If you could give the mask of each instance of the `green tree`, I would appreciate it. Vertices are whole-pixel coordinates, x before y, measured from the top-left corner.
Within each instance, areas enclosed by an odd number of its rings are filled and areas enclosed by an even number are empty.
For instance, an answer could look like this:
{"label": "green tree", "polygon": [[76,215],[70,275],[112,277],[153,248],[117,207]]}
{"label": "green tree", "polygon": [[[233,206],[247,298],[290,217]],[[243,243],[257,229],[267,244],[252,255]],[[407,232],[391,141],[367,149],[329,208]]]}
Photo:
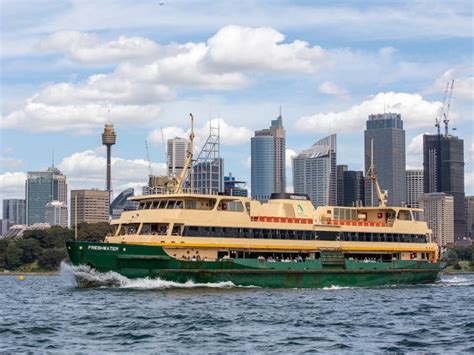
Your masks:
{"label": "green tree", "polygon": [[62,260],[66,259],[66,252],[65,248],[54,248],[50,249],[45,249],[38,259],[38,265],[42,268],[48,270],[57,270]]}
{"label": "green tree", "polygon": [[113,232],[115,227],[105,222],[97,223],[93,224],[83,223],[78,224],[78,241],[85,241],[98,242],[103,241],[106,235]]}
{"label": "green tree", "polygon": [[18,247],[18,246],[15,242],[11,242],[8,246],[5,251],[5,266],[9,269],[15,269],[21,265],[22,263],[21,259],[22,257],[22,249]]}
{"label": "green tree", "polygon": [[444,258],[447,264],[447,266],[453,266],[458,263],[459,259],[457,254],[455,250],[454,249],[450,249],[445,253],[443,258]]}
{"label": "green tree", "polygon": [[21,239],[16,242],[17,245],[22,251],[21,263],[31,263],[37,260],[39,256],[42,252],[43,250],[40,246],[40,244],[38,240],[31,238],[27,238],[29,239]]}

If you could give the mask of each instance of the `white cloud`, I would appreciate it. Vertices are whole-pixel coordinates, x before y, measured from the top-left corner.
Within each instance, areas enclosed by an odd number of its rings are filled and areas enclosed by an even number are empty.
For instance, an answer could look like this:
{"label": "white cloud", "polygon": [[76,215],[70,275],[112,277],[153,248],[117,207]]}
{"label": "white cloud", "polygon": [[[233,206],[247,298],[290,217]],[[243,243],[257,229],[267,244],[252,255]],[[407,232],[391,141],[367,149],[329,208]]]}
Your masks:
{"label": "white cloud", "polygon": [[250,70],[304,72],[315,72],[323,65],[327,64],[327,54],[320,46],[309,47],[308,42],[297,40],[290,43],[283,43],[285,36],[281,33],[270,27],[253,28],[229,25],[223,28],[207,41],[209,48],[206,57],[207,64],[223,70]]}
{"label": "white cloud", "polygon": [[[119,37],[116,41],[100,41],[96,34],[71,31],[54,33],[43,40],[38,47],[42,50],[63,53],[68,60],[83,63],[117,64],[113,72],[92,75],[82,82],[49,84],[24,101],[21,107],[2,116],[1,127],[27,129],[33,131],[72,131],[86,132],[103,124],[107,119],[107,109],[112,108],[112,121],[119,123],[144,123],[156,120],[160,112],[159,102],[172,100],[178,87],[212,90],[234,90],[246,87],[252,83],[246,71],[301,72],[314,72],[327,63],[326,53],[319,46],[309,47],[307,42],[296,40],[290,43],[284,43],[284,34],[267,27],[255,28],[232,26],[225,26],[205,43],[193,43],[161,45],[149,39],[140,37]],[[246,136],[247,132],[240,130],[226,136],[227,127],[223,127],[223,139],[233,142]]]}
{"label": "white cloud", "polygon": [[412,139],[408,145],[406,151],[406,159],[407,169],[419,169],[423,167],[423,135],[429,133],[422,133],[412,138]]}
{"label": "white cloud", "polygon": [[[242,126],[239,127],[230,125],[224,119],[215,119],[206,122],[205,125],[200,128],[195,129],[195,147],[198,152],[203,144],[204,144],[210,133],[210,125],[215,129],[219,128],[220,136],[220,144],[223,145],[232,146],[244,144],[248,144],[251,136],[252,136],[252,130]],[[163,128],[163,137],[165,142],[169,139],[176,137],[183,137],[188,138],[190,134],[190,129],[184,130],[183,128],[176,126],[171,126]],[[154,129],[148,136],[148,140],[152,143],[158,146],[163,146],[162,133],[160,129]]]}
{"label": "white cloud", "polygon": [[128,37],[120,36],[117,40],[113,40],[108,42],[101,42],[96,34],[73,31],[62,31],[54,33],[39,42],[39,49],[48,52],[63,52],[72,60],[84,63],[110,63],[115,61],[146,57],[155,55],[160,52],[160,46],[155,42],[143,37]]}
{"label": "white cloud", "polygon": [[[89,133],[109,120],[109,107],[98,104],[70,105],[64,105],[58,106],[32,102],[28,101],[22,110],[15,111],[4,117],[0,123],[0,128],[20,128],[26,130],[41,132],[57,132],[70,130],[76,133]],[[124,124],[132,122],[136,124],[140,123],[150,125],[156,122],[161,110],[157,105],[148,105],[144,106],[134,105],[113,105],[110,111],[110,117],[113,123]]]}
{"label": "white cloud", "polygon": [[346,111],[319,113],[309,116],[304,116],[299,119],[296,124],[296,128],[300,131],[305,132],[322,132],[329,121],[332,128],[338,132],[350,132],[356,130],[363,130],[364,126],[369,114],[375,114],[383,111],[401,113],[405,128],[414,128],[429,127],[433,125],[434,119],[442,103],[436,101],[432,102],[423,99],[421,95],[417,94],[399,93],[389,92],[387,93],[380,93],[374,96],[368,98],[361,103],[353,106]]}
{"label": "white cloud", "polygon": [[341,96],[345,96],[348,94],[347,90],[342,87],[339,86],[332,82],[328,81],[324,82],[325,83],[320,84],[318,88],[320,92],[329,95]]}
{"label": "white cloud", "polygon": [[288,170],[292,170],[292,160],[297,154],[297,152],[295,150],[287,148],[285,152],[285,156],[286,162],[285,162],[287,171]]}
{"label": "white cloud", "polygon": [[471,73],[474,71],[474,67],[471,66],[467,68],[453,68],[446,71],[439,77],[436,80],[431,87],[426,90],[427,93],[440,93],[445,91],[446,85],[448,81],[455,80],[453,88],[453,98],[456,99],[468,100],[473,101],[474,99],[474,77]]}
{"label": "white cloud", "polygon": [[22,172],[6,172],[0,175],[0,194],[2,197],[2,199],[15,198],[25,198],[25,187],[26,173]]}

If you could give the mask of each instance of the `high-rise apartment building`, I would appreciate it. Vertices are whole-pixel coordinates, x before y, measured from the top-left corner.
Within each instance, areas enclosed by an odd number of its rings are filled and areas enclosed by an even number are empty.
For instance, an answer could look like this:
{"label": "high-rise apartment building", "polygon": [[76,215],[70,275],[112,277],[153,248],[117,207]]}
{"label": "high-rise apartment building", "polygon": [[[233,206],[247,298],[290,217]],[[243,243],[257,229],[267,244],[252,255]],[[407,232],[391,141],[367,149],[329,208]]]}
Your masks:
{"label": "high-rise apartment building", "polygon": [[261,201],[267,201],[270,197],[272,193],[283,193],[286,189],[286,134],[283,126],[281,112],[277,119],[271,121],[271,125],[269,129],[255,131],[254,137],[251,138],[251,197]]}
{"label": "high-rise apartment building", "polygon": [[[406,191],[406,180],[405,171],[406,167],[405,148],[405,132],[403,128],[403,122],[400,114],[391,113],[369,115],[364,133],[365,149],[365,171],[368,172],[371,162],[371,143],[373,140],[373,154],[375,169],[375,173],[378,179],[381,189],[388,191],[388,206],[401,206],[405,203]],[[377,205],[377,196],[370,180],[365,191],[366,197],[366,206]]]}
{"label": "high-rise apartment building", "polygon": [[363,171],[358,171],[348,170],[343,172],[343,202],[342,206],[362,206],[364,202],[365,194],[365,181]]}
{"label": "high-rise apartment building", "polygon": [[3,214],[2,218],[3,224],[5,224],[4,228],[8,230],[12,225],[22,225],[26,224],[26,203],[25,199],[3,199]]}
{"label": "high-rise apartment building", "polygon": [[185,164],[187,152],[190,146],[190,141],[185,138],[176,137],[167,141],[167,162],[168,176],[180,176]]}
{"label": "high-rise apartment building", "polygon": [[336,135],[333,134],[318,141],[309,148],[304,150],[294,157],[292,162],[294,191],[296,193],[307,194],[310,198],[314,206],[329,205],[335,205],[337,201],[336,155]]}
{"label": "high-rise apartment building", "polygon": [[445,135],[437,134],[433,135],[423,135],[423,157],[424,179],[424,193],[443,192],[454,197],[454,230],[455,240],[462,240],[466,231],[464,216],[464,198],[465,194],[464,185],[464,153],[463,140],[451,135]]}
{"label": "high-rise apartment building", "polygon": [[427,223],[432,232],[433,241],[437,243],[441,247],[454,244],[454,201],[453,197],[444,193],[428,193],[430,194],[425,194],[419,199],[420,206],[424,211],[422,217]]}
{"label": "high-rise apartment building", "polygon": [[83,222],[88,223],[109,222],[109,192],[95,189],[84,189],[82,190],[71,190],[71,196],[70,205],[71,203],[70,214],[71,226],[76,225],[76,216],[78,224]]}
{"label": "high-rise apartment building", "polygon": [[471,239],[472,240],[474,240],[474,196],[466,196],[465,199],[465,211],[466,231],[465,236]]}
{"label": "high-rise apartment building", "polygon": [[67,186],[66,177],[57,168],[51,167],[47,171],[33,172],[28,172],[25,184],[26,208],[26,221],[28,225],[45,222],[45,207],[48,202],[54,201],[67,202]]}
{"label": "high-rise apartment building", "polygon": [[51,201],[46,204],[45,209],[45,217],[44,219],[46,223],[52,226],[60,226],[66,228],[68,227],[68,211],[67,206],[65,202],[57,201]]}
{"label": "high-rise apartment building", "polygon": [[196,191],[197,193],[212,194],[216,194],[224,191],[224,162],[223,158],[216,158],[206,161],[198,162],[193,166],[192,171],[192,185],[193,191]]}
{"label": "high-rise apartment building", "polygon": [[424,176],[423,169],[412,169],[410,170],[406,170],[406,199],[405,199],[407,207],[415,208],[419,208],[419,200],[424,192],[423,186],[424,180]]}

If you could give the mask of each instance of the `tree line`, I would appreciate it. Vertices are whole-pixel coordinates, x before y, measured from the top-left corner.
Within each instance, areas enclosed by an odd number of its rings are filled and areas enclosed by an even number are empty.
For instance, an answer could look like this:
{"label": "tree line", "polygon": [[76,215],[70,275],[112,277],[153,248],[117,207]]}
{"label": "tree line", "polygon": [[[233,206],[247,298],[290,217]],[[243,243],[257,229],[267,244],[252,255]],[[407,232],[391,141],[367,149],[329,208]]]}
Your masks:
{"label": "tree line", "polygon": [[455,270],[459,271],[460,270],[470,271],[474,271],[474,244],[469,247],[455,247],[449,250],[445,253],[444,258],[448,267],[451,267]]}
{"label": "tree line", "polygon": [[[74,240],[74,230],[57,226],[53,226],[49,229],[41,230],[26,230],[21,238],[4,238],[0,239],[0,269],[13,271],[17,270],[26,271],[53,271],[57,270],[62,260],[67,259],[67,254],[65,242]],[[91,241],[93,242],[102,241],[107,234],[113,232],[114,227],[106,223],[97,223],[93,224],[85,223],[80,223],[78,226],[77,241]]]}

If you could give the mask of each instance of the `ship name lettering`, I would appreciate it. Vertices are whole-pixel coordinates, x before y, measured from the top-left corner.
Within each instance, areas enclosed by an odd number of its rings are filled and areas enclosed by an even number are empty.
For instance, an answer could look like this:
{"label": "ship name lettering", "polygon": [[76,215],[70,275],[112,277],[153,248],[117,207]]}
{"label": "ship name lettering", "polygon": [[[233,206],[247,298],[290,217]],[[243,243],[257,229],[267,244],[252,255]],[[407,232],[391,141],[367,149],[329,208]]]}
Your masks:
{"label": "ship name lettering", "polygon": [[90,245],[92,246],[88,246],[88,250],[92,250],[107,251],[118,251],[119,248],[118,247],[108,246]]}

